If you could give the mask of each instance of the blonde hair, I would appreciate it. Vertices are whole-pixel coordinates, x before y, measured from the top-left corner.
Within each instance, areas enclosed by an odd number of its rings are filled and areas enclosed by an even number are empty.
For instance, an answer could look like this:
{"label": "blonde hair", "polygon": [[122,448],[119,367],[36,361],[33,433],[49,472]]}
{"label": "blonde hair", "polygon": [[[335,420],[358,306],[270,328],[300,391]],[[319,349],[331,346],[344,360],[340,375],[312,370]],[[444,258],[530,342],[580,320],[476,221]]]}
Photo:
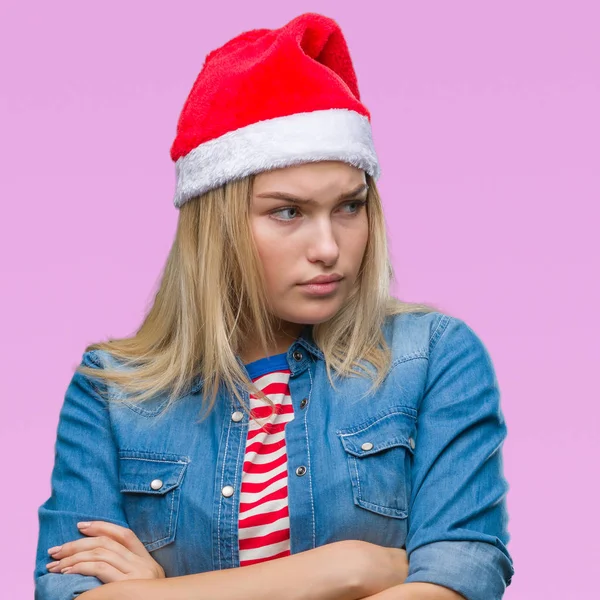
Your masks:
{"label": "blonde hair", "polygon": [[[204,419],[213,408],[221,383],[237,397],[246,412],[250,410],[239,391],[240,387],[270,402],[255,386],[235,357],[247,340],[253,339],[269,356],[268,349],[275,346],[273,313],[265,290],[262,266],[255,247],[249,221],[254,175],[225,184],[190,200],[180,207],[176,235],[165,265],[157,293],[145,319],[133,336],[90,344],[85,350],[106,351],[125,367],[94,369],[79,364],[76,371],[124,389],[128,402],[141,402],[159,394],[168,393],[167,409],[197,376],[203,387],[202,407],[207,409]],[[367,174],[368,193],[367,206],[369,234],[366,249],[354,289],[338,312],[326,322],[313,325],[312,338],[324,355],[328,378],[333,386],[332,371],[339,377],[355,375],[373,379],[372,392],[382,383],[391,365],[391,352],[384,339],[382,326],[387,316],[402,313],[439,311],[436,306],[404,302],[390,295],[390,286],[394,276],[388,252],[386,226],[380,197],[374,179]],[[360,360],[368,361],[374,369],[365,370]]]}

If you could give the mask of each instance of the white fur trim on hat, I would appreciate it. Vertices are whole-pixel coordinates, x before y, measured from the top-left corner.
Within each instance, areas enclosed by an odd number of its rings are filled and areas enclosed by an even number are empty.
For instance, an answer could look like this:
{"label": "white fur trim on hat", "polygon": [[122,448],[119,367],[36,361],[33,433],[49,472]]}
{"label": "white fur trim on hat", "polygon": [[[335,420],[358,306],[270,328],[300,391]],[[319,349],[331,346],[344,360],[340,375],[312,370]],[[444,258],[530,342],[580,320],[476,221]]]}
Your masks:
{"label": "white fur trim on hat", "polygon": [[174,204],[177,209],[188,200],[229,181],[260,172],[307,162],[334,160],[346,162],[364,170],[376,180],[380,177],[380,168],[373,142],[371,126],[368,118],[355,111],[346,109],[328,109],[301,113],[260,121],[227,133],[200,145],[176,161],[176,189]]}

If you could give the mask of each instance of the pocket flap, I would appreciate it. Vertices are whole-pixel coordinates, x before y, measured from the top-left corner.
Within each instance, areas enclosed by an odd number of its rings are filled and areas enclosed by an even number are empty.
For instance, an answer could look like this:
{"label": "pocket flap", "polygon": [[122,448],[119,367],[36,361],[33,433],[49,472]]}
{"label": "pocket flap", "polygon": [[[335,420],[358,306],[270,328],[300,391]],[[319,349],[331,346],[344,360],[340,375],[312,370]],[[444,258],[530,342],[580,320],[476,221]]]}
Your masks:
{"label": "pocket flap", "polygon": [[337,431],[345,450],[349,453],[358,458],[371,455],[395,446],[405,446],[411,454],[414,454],[416,435],[416,417],[405,410],[396,410],[349,428],[343,429]]}
{"label": "pocket flap", "polygon": [[120,456],[119,462],[120,466],[119,480],[121,492],[131,492],[148,494],[163,495],[178,486],[181,482],[188,462],[184,460],[173,460],[162,458],[145,458],[137,456]]}

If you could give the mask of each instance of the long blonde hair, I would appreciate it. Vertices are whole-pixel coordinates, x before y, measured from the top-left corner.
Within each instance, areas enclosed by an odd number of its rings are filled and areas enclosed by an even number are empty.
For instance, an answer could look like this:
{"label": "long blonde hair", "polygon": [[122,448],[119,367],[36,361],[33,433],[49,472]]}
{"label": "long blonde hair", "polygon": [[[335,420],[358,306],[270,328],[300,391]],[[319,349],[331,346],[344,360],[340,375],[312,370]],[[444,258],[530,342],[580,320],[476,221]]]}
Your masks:
{"label": "long blonde hair", "polygon": [[[225,184],[187,202],[180,207],[176,235],[165,265],[157,293],[145,319],[134,335],[89,345],[86,350],[106,351],[126,368],[117,367],[97,369],[79,365],[77,371],[123,389],[128,402],[140,402],[167,392],[166,410],[198,376],[203,388],[202,408],[206,408],[205,419],[214,406],[220,385],[236,396],[245,410],[249,410],[239,388],[266,399],[252,382],[235,357],[250,337],[262,348],[265,356],[275,344],[273,312],[265,291],[262,267],[251,233],[249,213],[254,175]],[[384,339],[382,326],[387,316],[402,313],[439,311],[437,307],[425,304],[403,302],[389,294],[394,275],[388,252],[386,227],[381,201],[374,179],[367,174],[368,193],[367,206],[369,233],[367,245],[355,287],[337,314],[327,321],[313,325],[313,340],[324,354],[328,378],[333,385],[332,372],[341,377],[354,375],[373,379],[372,392],[384,380],[391,363],[391,352]],[[366,360],[374,369],[357,368],[361,360]]]}

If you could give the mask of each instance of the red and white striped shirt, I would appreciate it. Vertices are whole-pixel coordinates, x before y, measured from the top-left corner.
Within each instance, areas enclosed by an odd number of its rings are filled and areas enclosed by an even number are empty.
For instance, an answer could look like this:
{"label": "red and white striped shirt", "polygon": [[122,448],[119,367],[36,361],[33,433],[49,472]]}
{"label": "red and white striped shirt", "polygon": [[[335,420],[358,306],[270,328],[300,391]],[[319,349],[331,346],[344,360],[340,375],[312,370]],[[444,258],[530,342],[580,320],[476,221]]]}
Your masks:
{"label": "red and white striped shirt", "polygon": [[290,372],[285,353],[268,358],[264,358],[245,365],[252,380],[275,404],[274,413],[265,401],[250,394],[250,406],[252,414],[258,421],[250,419],[244,459],[239,510],[239,547],[240,567],[290,555],[290,539],[287,480],[287,457],[285,439],[285,425],[294,418],[290,392],[288,384]]}

